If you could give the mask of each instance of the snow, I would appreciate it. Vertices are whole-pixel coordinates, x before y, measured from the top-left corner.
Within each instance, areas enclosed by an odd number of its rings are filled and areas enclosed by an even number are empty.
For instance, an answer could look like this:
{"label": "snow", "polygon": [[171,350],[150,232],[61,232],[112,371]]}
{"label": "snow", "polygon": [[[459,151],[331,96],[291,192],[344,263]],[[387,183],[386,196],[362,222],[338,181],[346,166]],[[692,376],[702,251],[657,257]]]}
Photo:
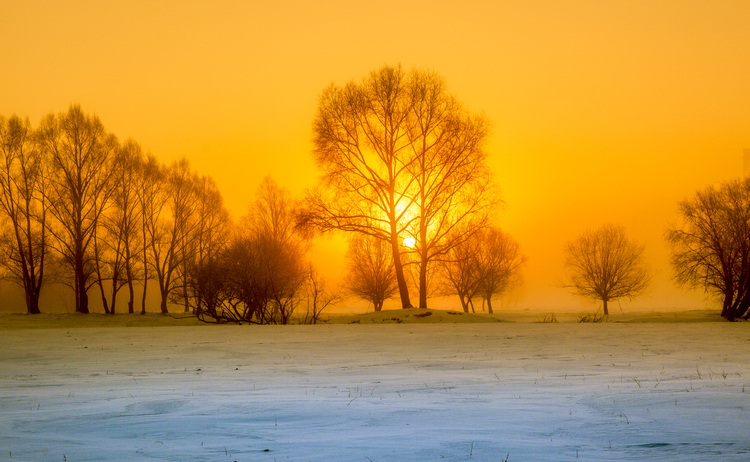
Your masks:
{"label": "snow", "polygon": [[0,460],[27,461],[374,461],[500,461],[566,461],[639,460],[660,461],[750,460],[750,377],[750,334],[747,323],[698,323],[584,324],[497,323],[273,326],[150,327],[4,330],[0,332]]}

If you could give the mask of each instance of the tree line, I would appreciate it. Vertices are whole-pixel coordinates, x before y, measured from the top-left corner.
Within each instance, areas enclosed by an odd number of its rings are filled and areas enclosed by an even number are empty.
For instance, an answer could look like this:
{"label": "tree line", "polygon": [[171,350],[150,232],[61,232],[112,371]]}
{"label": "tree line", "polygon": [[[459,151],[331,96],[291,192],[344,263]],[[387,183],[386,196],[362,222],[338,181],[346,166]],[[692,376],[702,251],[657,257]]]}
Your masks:
{"label": "tree line", "polygon": [[[154,289],[159,295],[159,311],[167,314],[169,303],[215,320],[235,319],[266,323],[277,322],[285,323],[305,292],[310,294],[310,321],[317,317],[321,308],[334,300],[313,267],[303,264],[307,243],[293,227],[294,208],[288,193],[269,178],[263,181],[251,213],[235,225],[225,207],[222,196],[213,178],[196,174],[184,158],[165,166],[133,140],[120,141],[106,130],[99,117],[85,113],[75,104],[63,113],[46,115],[36,128],[20,116],[0,117],[0,211],[3,217],[0,239],[0,265],[4,269],[3,276],[23,287],[28,314],[40,313],[39,298],[45,283],[65,283],[75,293],[75,312],[89,313],[89,296],[99,294],[105,313],[116,314],[123,290],[128,313],[145,312],[148,292]],[[232,268],[223,284],[232,285],[231,309],[217,309],[224,300],[216,295],[215,280],[206,276],[217,268]],[[237,315],[240,302],[247,306],[245,316]],[[141,300],[136,300],[136,286],[141,288]]]}
{"label": "tree line", "polygon": [[[502,204],[487,163],[486,143],[491,129],[485,116],[469,112],[448,90],[444,79],[434,72],[386,65],[358,81],[323,89],[313,124],[314,159],[323,176],[299,201],[269,177],[262,181],[245,217],[234,223],[226,209],[219,189],[211,177],[197,175],[184,158],[165,166],[132,139],[120,141],[97,118],[73,104],[65,113],[46,115],[35,129],[26,117],[0,117],[0,214],[3,218],[0,236],[0,262],[5,276],[23,288],[28,313],[40,313],[39,296],[46,282],[65,283],[74,290],[76,312],[89,313],[89,291],[99,294],[105,313],[116,313],[119,292],[125,289],[128,313],[146,312],[147,291],[156,290],[160,297],[159,312],[168,313],[168,304],[175,304],[209,322],[288,323],[295,312],[306,322],[316,322],[322,310],[349,295],[366,300],[379,312],[387,299],[398,297],[403,308],[412,308],[410,290],[416,290],[419,308],[426,308],[430,297],[457,294],[464,312],[473,311],[476,297],[493,313],[492,301],[518,284],[525,259],[517,241],[495,224]],[[707,188],[680,203],[680,223],[671,226],[666,233],[678,285],[700,288],[723,299],[722,316],[730,320],[750,315],[750,178]],[[610,224],[587,232],[565,245],[565,263],[569,277],[564,285],[578,295],[602,301],[605,315],[609,301],[637,296],[647,288],[651,276],[643,257],[644,247],[628,239],[623,227]],[[340,289],[329,285],[306,258],[315,234],[344,231],[349,239],[346,276]],[[135,300],[136,286],[141,288],[141,301]]]}

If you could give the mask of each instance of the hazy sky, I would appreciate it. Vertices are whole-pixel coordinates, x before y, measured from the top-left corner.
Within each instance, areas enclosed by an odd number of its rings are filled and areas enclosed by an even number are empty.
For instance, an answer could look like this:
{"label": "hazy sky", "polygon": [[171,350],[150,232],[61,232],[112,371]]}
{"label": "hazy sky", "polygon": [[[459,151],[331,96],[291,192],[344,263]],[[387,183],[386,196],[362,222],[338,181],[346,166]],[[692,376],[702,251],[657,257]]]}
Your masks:
{"label": "hazy sky", "polygon": [[[132,137],[165,161],[185,156],[200,173],[215,177],[234,216],[242,215],[262,178],[268,174],[297,195],[315,183],[318,174],[311,160],[311,127],[320,91],[329,84],[358,80],[385,63],[433,69],[445,77],[451,90],[470,110],[484,112],[495,127],[487,150],[507,207],[498,221],[517,238],[528,257],[524,287],[516,296],[519,308],[596,307],[569,295],[558,284],[563,275],[561,247],[580,232],[608,221],[623,224],[633,238],[645,244],[655,277],[649,294],[633,302],[623,302],[623,308],[705,307],[704,296],[674,288],[662,232],[676,217],[677,202],[704,186],[741,175],[743,148],[750,147],[750,1],[464,2],[345,1],[149,2],[80,1],[48,2],[0,0],[0,114],[29,116],[35,125],[44,113],[65,111],[72,102],[100,116],[106,127],[121,138]],[[339,274],[343,251],[338,240],[323,242],[315,253],[330,275]]]}

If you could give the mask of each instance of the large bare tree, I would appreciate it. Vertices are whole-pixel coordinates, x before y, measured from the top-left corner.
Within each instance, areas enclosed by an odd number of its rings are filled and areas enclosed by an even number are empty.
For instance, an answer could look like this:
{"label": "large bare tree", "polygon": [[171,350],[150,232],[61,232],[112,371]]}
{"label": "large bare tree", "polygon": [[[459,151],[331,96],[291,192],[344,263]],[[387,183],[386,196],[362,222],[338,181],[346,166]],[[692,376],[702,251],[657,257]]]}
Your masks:
{"label": "large bare tree", "polygon": [[46,165],[43,153],[36,144],[35,135],[29,120],[14,116],[7,118],[0,116],[0,210],[9,223],[0,237],[0,263],[8,272],[12,279],[24,289],[27,313],[36,314],[40,313],[39,300],[41,290],[45,281],[45,258],[48,252],[48,246],[45,226],[47,205],[45,196],[48,180],[46,173]]}
{"label": "large bare tree", "polygon": [[608,302],[622,298],[634,298],[646,289],[650,280],[650,275],[643,258],[644,246],[636,244],[627,238],[624,227],[611,224],[606,224],[595,230],[587,231],[566,245],[564,265],[569,272],[570,280],[566,285],[577,295],[595,300],[601,300],[603,304],[603,314],[608,316]]}
{"label": "large bare tree", "polygon": [[391,249],[402,308],[412,307],[403,266],[404,239],[409,233],[415,240],[418,266],[419,307],[427,307],[427,272],[432,262],[444,254],[462,238],[453,230],[470,220],[481,226],[494,203],[483,149],[488,133],[485,117],[470,114],[448,93],[443,79],[432,72],[415,70],[407,73],[398,66],[385,66],[373,72],[360,83],[352,82],[342,87],[331,85],[321,95],[314,125],[315,161],[323,173],[321,188],[309,196],[301,221],[326,231],[333,229],[356,232],[389,242]]}
{"label": "large bare tree", "polygon": [[321,94],[313,127],[316,164],[323,173],[320,188],[308,195],[300,222],[325,231],[332,230],[350,231],[368,235],[388,242],[391,248],[402,307],[412,307],[401,258],[402,242],[404,231],[414,219],[411,209],[414,199],[408,195],[415,180],[408,167],[414,160],[409,134],[409,122],[411,103],[407,85],[408,77],[400,67],[385,66],[373,72],[360,83],[351,82],[343,86],[330,85]]}
{"label": "large bare tree", "polygon": [[680,223],[670,226],[665,236],[672,249],[671,261],[678,285],[701,288],[710,294],[722,299],[722,316],[730,321],[740,317],[749,318],[750,298],[750,178],[726,182],[718,186],[709,186],[697,192],[694,197],[679,202]]}
{"label": "large bare tree", "polygon": [[462,106],[448,91],[444,79],[434,72],[414,70],[410,73],[407,85],[409,97],[408,129],[409,147],[408,152],[413,158],[408,167],[414,180],[410,194],[413,198],[415,220],[409,230],[415,242],[414,249],[417,256],[419,301],[419,307],[426,308],[428,295],[428,273],[436,260],[443,258],[450,249],[484,226],[498,201],[498,196],[492,187],[491,178],[486,163],[486,153],[483,149],[489,133],[487,120],[482,116],[469,113]]}
{"label": "large bare tree", "polygon": [[[114,173],[112,179],[114,187],[111,196],[110,206],[102,218],[103,228],[103,236],[95,235],[95,249],[101,248],[98,268],[105,265],[110,283],[110,313],[114,314],[116,310],[117,293],[126,284],[128,288],[128,313],[134,313],[135,297],[135,280],[139,274],[138,253],[140,246],[140,227],[142,210],[138,201],[137,192],[143,160],[142,146],[130,138],[124,142],[117,150],[113,160]],[[102,283],[104,278],[100,277],[99,284],[106,310],[107,303]]]}
{"label": "large bare tree", "polygon": [[136,178],[137,183],[136,192],[137,202],[141,212],[139,218],[140,246],[138,250],[142,272],[142,283],[141,314],[145,316],[148,285],[151,275],[150,270],[153,266],[150,254],[155,239],[161,237],[160,220],[166,201],[167,196],[161,193],[165,182],[165,169],[152,154],[148,154],[139,167]]}
{"label": "large bare tree", "polygon": [[197,206],[195,198],[195,184],[196,178],[185,158],[173,163],[165,173],[163,188],[159,193],[163,197],[155,200],[155,207],[149,211],[147,227],[149,231],[148,241],[151,247],[150,262],[155,273],[161,296],[160,311],[164,314],[168,313],[168,303],[172,298],[183,299],[176,293],[184,282],[180,270],[189,256],[187,252],[197,221],[194,216]]}
{"label": "large bare tree", "polygon": [[49,212],[55,219],[47,228],[55,238],[55,246],[69,266],[72,273],[76,312],[89,313],[89,303],[87,291],[91,284],[94,271],[92,240],[112,190],[111,176],[113,171],[110,167],[112,157],[118,144],[115,136],[107,132],[98,116],[85,114],[79,106],[73,105],[66,112],[55,115],[51,114],[42,119],[39,129],[40,145],[50,162],[51,182],[48,194]]}

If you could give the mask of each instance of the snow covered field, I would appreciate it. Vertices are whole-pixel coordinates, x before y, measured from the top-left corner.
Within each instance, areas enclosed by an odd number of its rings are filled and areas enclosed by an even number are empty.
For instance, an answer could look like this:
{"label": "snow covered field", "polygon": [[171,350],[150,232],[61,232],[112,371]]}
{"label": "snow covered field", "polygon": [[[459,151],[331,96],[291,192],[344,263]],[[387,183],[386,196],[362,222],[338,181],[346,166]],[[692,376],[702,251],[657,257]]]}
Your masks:
{"label": "snow covered field", "polygon": [[19,461],[365,461],[501,461],[509,454],[508,461],[636,460],[641,461],[750,461],[750,323],[545,324],[523,323],[436,324],[277,326],[156,327],[0,330],[0,460]]}

